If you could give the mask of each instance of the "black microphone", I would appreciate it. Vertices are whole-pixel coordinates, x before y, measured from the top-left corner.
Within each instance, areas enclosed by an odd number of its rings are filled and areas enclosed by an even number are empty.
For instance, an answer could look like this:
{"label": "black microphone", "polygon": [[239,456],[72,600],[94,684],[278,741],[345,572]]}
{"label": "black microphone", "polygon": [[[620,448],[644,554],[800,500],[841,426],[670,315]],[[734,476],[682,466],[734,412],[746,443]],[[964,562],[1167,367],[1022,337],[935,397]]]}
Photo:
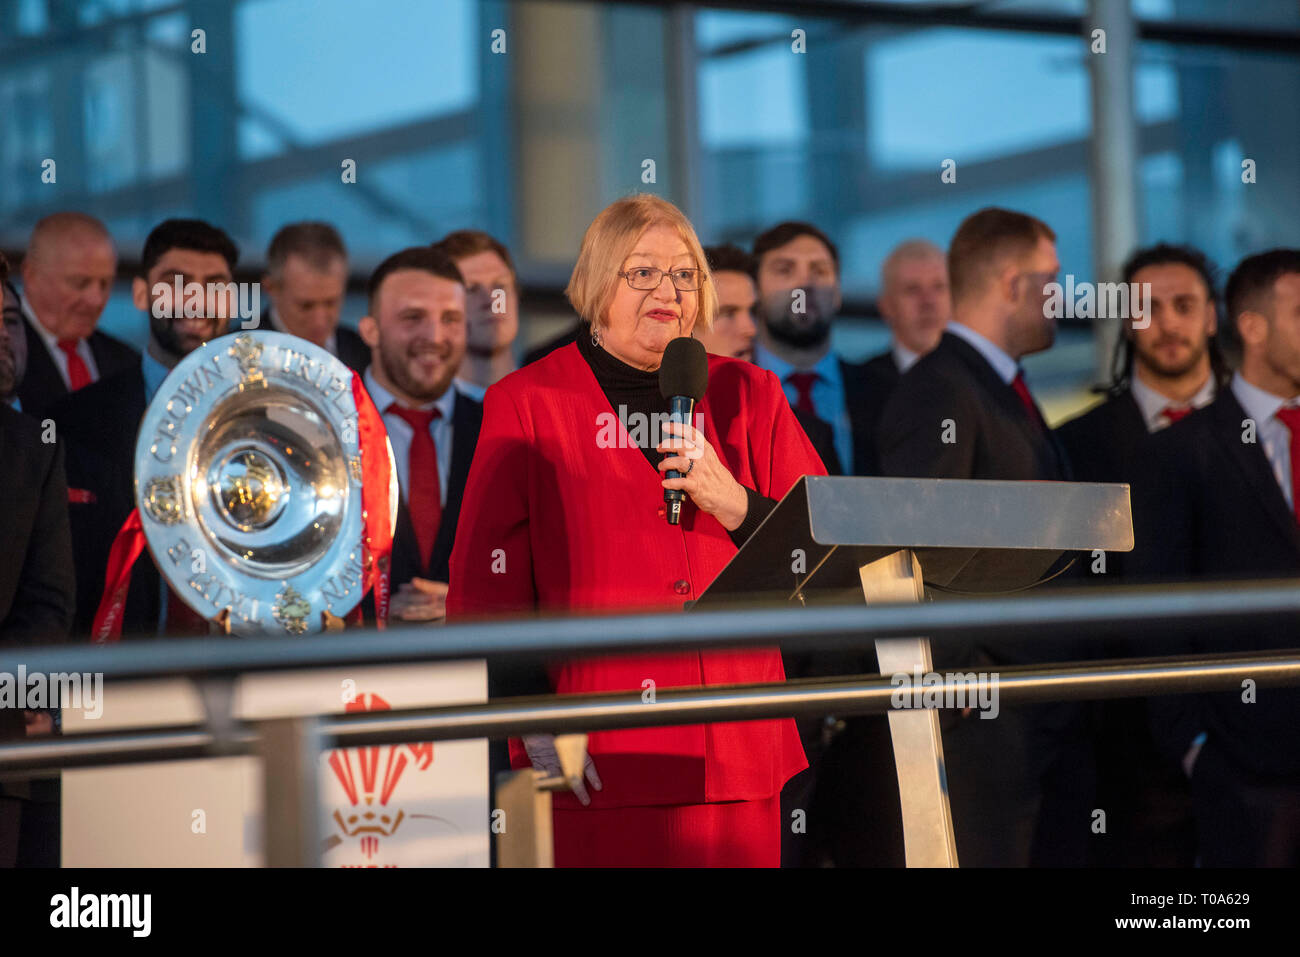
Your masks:
{"label": "black microphone", "polygon": [[[708,381],[708,362],[706,350],[700,341],[690,337],[679,337],[670,341],[664,353],[659,370],[660,394],[669,401],[669,421],[691,424],[695,403],[704,397]],[[666,517],[670,525],[679,525],[682,505],[687,496],[683,490],[665,489]],[[671,469],[665,472],[665,478],[680,478],[684,473]]]}

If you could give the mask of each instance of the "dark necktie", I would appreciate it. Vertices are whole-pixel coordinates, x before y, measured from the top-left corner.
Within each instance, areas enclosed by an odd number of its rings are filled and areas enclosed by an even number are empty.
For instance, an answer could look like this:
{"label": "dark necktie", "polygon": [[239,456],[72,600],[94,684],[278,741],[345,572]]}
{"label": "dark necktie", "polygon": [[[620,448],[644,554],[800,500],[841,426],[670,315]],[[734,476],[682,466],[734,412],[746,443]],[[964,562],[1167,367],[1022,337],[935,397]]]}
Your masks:
{"label": "dark necktie", "polygon": [[1047,431],[1047,425],[1031,395],[1024,380],[1023,372],[1018,371],[1012,382],[1012,386],[1016,392],[1031,422],[1043,431]]}
{"label": "dark necktie", "polygon": [[1292,499],[1292,510],[1300,520],[1300,513],[1295,510],[1300,502],[1300,437],[1300,407],[1281,407],[1275,414],[1276,418],[1286,427],[1290,434],[1290,456]]}
{"label": "dark necktie", "polygon": [[429,425],[442,414],[438,409],[418,410],[406,408],[392,402],[385,411],[397,415],[409,424],[414,432],[410,448],[407,479],[405,486],[407,505],[413,524],[420,553],[422,568],[427,568],[437,536],[442,514],[440,487],[436,448]]}
{"label": "dark necktie", "polygon": [[87,365],[77,352],[79,340],[57,340],[58,348],[67,356],[67,367],[70,391],[74,392],[92,383],[91,377]]}
{"label": "dark necktie", "polygon": [[786,381],[794,385],[797,392],[797,396],[794,408],[799,411],[812,415],[817,414],[812,399],[812,386],[821,378],[817,372],[793,372],[786,377]]}

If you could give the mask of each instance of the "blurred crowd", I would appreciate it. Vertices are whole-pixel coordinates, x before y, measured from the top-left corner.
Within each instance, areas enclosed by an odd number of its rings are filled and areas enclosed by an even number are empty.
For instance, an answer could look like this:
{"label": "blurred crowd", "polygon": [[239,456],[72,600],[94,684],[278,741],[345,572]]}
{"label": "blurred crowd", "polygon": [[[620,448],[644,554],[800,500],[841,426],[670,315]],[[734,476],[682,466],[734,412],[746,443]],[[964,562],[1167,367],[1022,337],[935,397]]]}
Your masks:
{"label": "blurred crowd", "polygon": [[[1131,485],[1136,547],[1132,553],[1080,557],[1053,585],[1290,578],[1300,571],[1300,249],[1273,249],[1245,257],[1224,278],[1198,249],[1164,243],[1131,251],[1120,279],[1146,291],[1120,323],[1112,381],[1098,404],[1054,430],[1043,417],[1020,361],[1054,344],[1053,284],[1061,280],[1052,226],[1026,213],[986,207],[965,218],[945,249],[919,238],[900,242],[882,264],[877,305],[891,335],[889,349],[863,363],[847,361],[832,348],[831,331],[842,304],[840,250],[814,223],[784,221],[757,235],[748,249],[716,244],[678,278],[657,269],[666,301],[694,282],[715,308],[692,332],[711,355],[750,364],[776,384],[828,474],[1040,481],[1122,482]],[[366,315],[352,328],[341,323],[350,268],[344,239],[326,222],[294,222],[278,230],[265,253],[259,316],[237,316],[230,296],[207,296],[199,309],[179,309],[175,285],[232,283],[241,250],[219,226],[197,220],[167,219],[148,234],[130,291],[150,330],[143,353],[96,328],[118,277],[118,249],[106,226],[89,215],[64,211],[37,222],[19,263],[6,267],[0,361],[0,481],[6,515],[0,542],[11,559],[0,568],[0,646],[91,641],[104,604],[114,543],[136,503],[133,476],[138,424],[169,372],[206,341],[250,327],[298,336],[337,357],[360,378],[383,418],[394,449],[402,500],[392,559],[392,619],[433,622],[445,618],[457,535],[476,521],[462,510],[479,432],[498,383],[600,334],[587,317],[526,355],[521,347],[520,286],[511,252],[488,233],[468,229],[392,254],[368,279]],[[1300,689],[1263,687],[1247,692],[1005,707],[996,721],[948,711],[941,716],[953,819],[963,866],[1223,866],[1300,864]],[[884,717],[802,722],[798,732],[810,767],[784,784],[782,811],[807,810],[808,832],[782,837],[785,866],[902,865],[902,844],[893,751]],[[1294,647],[1294,629],[1242,628],[1188,630],[1174,641],[1128,635],[1099,644],[1044,644],[1037,652],[980,642],[934,654],[936,670],[984,671],[1033,662]],[[0,786],[0,864],[58,863],[56,790],[37,781]],[[146,552],[123,595],[116,633],[125,638],[210,634],[212,627],[173,592]],[[58,733],[57,713],[0,711],[0,739]],[[787,677],[813,677],[817,668],[787,655]],[[878,670],[873,659],[854,661],[854,669]]]}

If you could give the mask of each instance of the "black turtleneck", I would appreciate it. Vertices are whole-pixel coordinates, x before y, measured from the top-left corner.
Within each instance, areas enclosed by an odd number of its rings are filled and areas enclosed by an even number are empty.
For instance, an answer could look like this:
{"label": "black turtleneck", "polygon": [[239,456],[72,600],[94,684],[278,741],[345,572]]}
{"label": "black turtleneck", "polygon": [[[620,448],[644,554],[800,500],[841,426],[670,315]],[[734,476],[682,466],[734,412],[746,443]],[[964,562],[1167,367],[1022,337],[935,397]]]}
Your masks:
{"label": "black turtleneck", "polygon": [[[668,404],[660,393],[658,371],[644,371],[627,364],[592,342],[589,326],[584,325],[577,338],[578,349],[589,366],[607,399],[629,433],[628,416],[639,415],[645,423],[654,422],[653,416],[667,414]],[[729,535],[739,549],[776,505],[775,501],[745,486],[748,502],[747,514],[741,525]],[[665,455],[657,451],[651,443],[654,429],[641,429],[646,444],[638,446],[654,470]]]}

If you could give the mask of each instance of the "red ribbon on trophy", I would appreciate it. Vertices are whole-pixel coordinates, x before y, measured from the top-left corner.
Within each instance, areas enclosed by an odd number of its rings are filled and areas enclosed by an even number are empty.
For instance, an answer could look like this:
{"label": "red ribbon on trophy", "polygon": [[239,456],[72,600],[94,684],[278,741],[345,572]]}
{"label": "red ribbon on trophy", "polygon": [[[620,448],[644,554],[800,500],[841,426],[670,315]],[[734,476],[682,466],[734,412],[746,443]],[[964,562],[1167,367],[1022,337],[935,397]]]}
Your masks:
{"label": "red ribbon on trophy", "polygon": [[391,555],[393,542],[390,493],[391,472],[386,430],[379,412],[364,387],[361,376],[354,371],[352,375],[352,391],[358,419],[358,443],[360,448],[362,475],[363,546],[367,554],[363,595],[373,587],[376,619],[376,626],[381,629],[386,627],[389,612]]}
{"label": "red ribbon on trophy", "polygon": [[123,614],[132,575],[132,567],[146,546],[146,540],[138,509],[133,509],[116,536],[110,550],[105,589],[95,615],[92,627],[92,640],[97,643],[115,642],[120,639]]}

